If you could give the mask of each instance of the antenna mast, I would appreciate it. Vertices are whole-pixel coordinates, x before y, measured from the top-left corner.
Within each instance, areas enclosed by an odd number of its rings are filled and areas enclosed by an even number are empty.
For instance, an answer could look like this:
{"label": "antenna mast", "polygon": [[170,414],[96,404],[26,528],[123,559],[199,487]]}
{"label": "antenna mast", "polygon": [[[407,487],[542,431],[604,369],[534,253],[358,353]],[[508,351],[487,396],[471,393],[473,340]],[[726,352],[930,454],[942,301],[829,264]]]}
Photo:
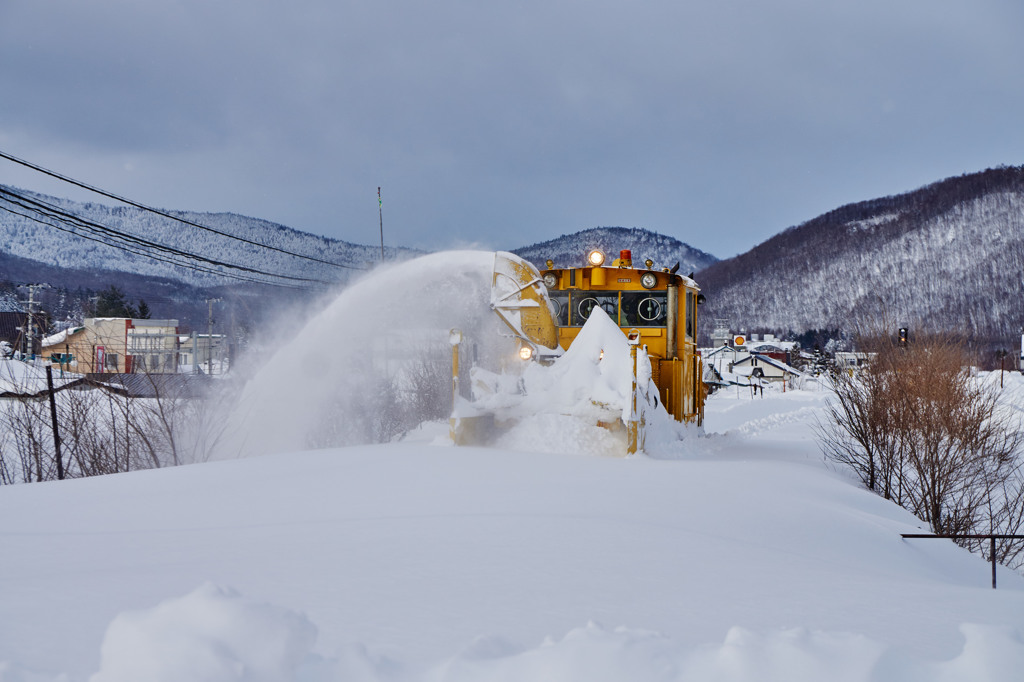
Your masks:
{"label": "antenna mast", "polygon": [[378,202],[379,206],[380,228],[381,254],[381,261],[384,262],[384,244],[383,231],[382,210],[381,187],[378,187]]}

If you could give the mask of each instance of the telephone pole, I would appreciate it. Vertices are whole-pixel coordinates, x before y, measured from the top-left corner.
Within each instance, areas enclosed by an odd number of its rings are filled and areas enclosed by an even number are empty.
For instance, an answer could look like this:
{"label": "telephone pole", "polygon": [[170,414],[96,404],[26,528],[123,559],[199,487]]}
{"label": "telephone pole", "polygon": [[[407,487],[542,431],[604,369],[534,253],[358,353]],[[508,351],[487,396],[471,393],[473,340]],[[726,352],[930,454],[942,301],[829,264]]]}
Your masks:
{"label": "telephone pole", "polygon": [[223,300],[219,298],[215,298],[211,299],[206,299],[209,308],[208,317],[208,375],[212,376],[213,340],[213,303]]}
{"label": "telephone pole", "polygon": [[379,219],[380,217],[380,230],[381,252],[381,261],[384,262],[384,244],[383,231],[382,212],[382,208],[381,187],[378,187]]}
{"label": "telephone pole", "polygon": [[25,353],[28,357],[34,359],[34,329],[35,331],[34,308],[35,302],[34,297],[34,293],[36,289],[48,287],[50,285],[44,284],[28,284],[27,287],[29,291],[28,301],[26,302],[27,308],[27,316],[26,325],[24,329],[24,336],[26,344]]}

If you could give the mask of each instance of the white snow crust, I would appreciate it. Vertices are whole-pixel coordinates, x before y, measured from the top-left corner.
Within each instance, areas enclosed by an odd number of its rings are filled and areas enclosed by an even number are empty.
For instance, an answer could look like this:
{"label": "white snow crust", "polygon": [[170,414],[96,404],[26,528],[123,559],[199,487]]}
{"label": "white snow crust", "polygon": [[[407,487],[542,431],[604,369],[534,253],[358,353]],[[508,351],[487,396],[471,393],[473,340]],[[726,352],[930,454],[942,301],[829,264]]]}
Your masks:
{"label": "white snow crust", "polygon": [[[32,395],[47,391],[48,387],[45,366],[42,362],[36,363],[10,358],[0,358],[0,393],[6,393]],[[55,389],[67,383],[81,379],[83,375],[57,370],[51,370],[52,379]]]}
{"label": "white snow crust", "polygon": [[[1024,580],[1001,568],[998,590],[990,590],[987,564],[947,541],[903,541],[898,533],[920,531],[921,522],[822,464],[810,435],[810,422],[822,407],[823,391],[767,392],[764,399],[725,391],[708,401],[707,437],[695,438],[692,454],[672,460],[437,446],[419,442],[301,452],[63,482],[4,487],[0,513],[6,530],[0,581],[0,677],[4,682],[150,680],[565,680],[1017,680],[1024,657]],[[1018,374],[1006,376],[1023,393]]]}
{"label": "white snow crust", "polygon": [[[593,427],[593,395],[622,416],[624,338],[599,317],[561,364],[503,379],[524,387],[526,416],[505,442],[491,448],[457,448],[445,443],[447,423],[426,424],[399,443],[315,449],[303,447],[306,432],[324,413],[352,419],[352,405],[337,400],[381,359],[370,348],[356,354],[362,330],[388,321],[364,302],[408,298],[394,303],[409,322],[387,337],[394,353],[406,339],[434,335],[441,344],[455,325],[480,335],[492,321],[486,308],[489,255],[465,252],[421,259],[390,271],[391,286],[373,274],[347,291],[257,375],[236,418],[252,435],[234,459],[175,468],[0,488],[0,682],[264,682],[479,682],[520,680],[806,682],[1016,681],[1024,667],[1024,578],[1001,568],[993,591],[987,563],[945,540],[902,540],[900,533],[920,532],[924,524],[904,510],[859,487],[853,477],[823,462],[811,429],[828,395],[811,381],[801,390],[720,391],[707,404],[705,428],[652,438],[658,449],[633,457],[608,457],[610,431]],[[324,339],[349,338],[353,343],[311,370],[303,360]],[[1024,378],[1004,375],[1003,408],[1024,410]],[[427,284],[411,292],[406,274]]]}

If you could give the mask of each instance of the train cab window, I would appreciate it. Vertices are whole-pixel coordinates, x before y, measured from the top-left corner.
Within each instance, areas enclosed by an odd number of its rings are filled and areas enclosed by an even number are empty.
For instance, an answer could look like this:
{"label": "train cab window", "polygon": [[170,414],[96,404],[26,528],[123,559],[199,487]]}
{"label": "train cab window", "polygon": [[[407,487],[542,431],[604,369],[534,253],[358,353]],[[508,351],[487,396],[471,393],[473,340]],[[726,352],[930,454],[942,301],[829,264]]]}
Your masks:
{"label": "train cab window", "polygon": [[686,291],[686,308],[685,319],[686,329],[685,331],[687,339],[693,339],[695,335],[694,325],[695,311],[695,296],[693,291]]}
{"label": "train cab window", "polygon": [[601,307],[614,322],[617,318],[618,308],[618,293],[573,292],[570,314],[570,326],[582,326],[590,316],[595,307]]}
{"label": "train cab window", "polygon": [[644,291],[642,292],[623,292],[621,309],[620,326],[625,327],[648,327],[665,326],[667,317],[667,293]]}
{"label": "train cab window", "polygon": [[568,292],[562,292],[550,291],[549,298],[555,311],[555,325],[563,327],[568,325],[569,310],[570,308]]}

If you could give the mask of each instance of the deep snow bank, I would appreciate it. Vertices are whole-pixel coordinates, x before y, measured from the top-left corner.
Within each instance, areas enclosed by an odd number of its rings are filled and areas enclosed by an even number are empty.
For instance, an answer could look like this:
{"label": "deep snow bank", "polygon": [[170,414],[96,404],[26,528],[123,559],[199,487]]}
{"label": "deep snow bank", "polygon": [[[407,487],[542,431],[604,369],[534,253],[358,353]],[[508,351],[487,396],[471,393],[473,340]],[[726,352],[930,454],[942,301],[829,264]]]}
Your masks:
{"label": "deep snow bank", "polygon": [[721,643],[687,644],[655,632],[621,627],[610,629],[593,622],[526,648],[499,637],[480,637],[451,658],[423,668],[391,659],[375,657],[361,647],[347,647],[331,657],[314,654],[315,627],[301,614],[248,600],[229,590],[206,585],[192,593],[144,611],[120,614],[110,626],[104,639],[101,669],[89,682],[334,682],[357,680],[365,682],[492,682],[547,680],[570,682],[715,682],[878,682],[1007,681],[1016,679],[1024,665],[1024,643],[1013,629],[978,625],[962,625],[963,645],[950,660],[924,661],[862,635],[823,632],[797,628],[758,633],[734,626]]}
{"label": "deep snow bank", "polygon": [[[989,589],[987,564],[948,542],[900,540],[899,533],[918,530],[917,519],[823,467],[802,421],[821,397],[798,392],[752,400],[717,396],[709,405],[710,438],[695,440],[707,448],[682,460],[625,459],[407,444],[314,451],[3,489],[4,559],[0,564],[0,661],[8,661],[2,681],[87,680],[90,674],[159,676],[144,661],[190,660],[208,666],[210,679],[259,679],[259,674],[312,682],[339,680],[600,679],[782,679],[986,679],[980,660],[992,660],[989,679],[1014,679],[1024,621],[1022,580],[1003,570],[997,592]],[[193,592],[207,581],[233,589]],[[129,650],[148,650],[143,661]]]}

